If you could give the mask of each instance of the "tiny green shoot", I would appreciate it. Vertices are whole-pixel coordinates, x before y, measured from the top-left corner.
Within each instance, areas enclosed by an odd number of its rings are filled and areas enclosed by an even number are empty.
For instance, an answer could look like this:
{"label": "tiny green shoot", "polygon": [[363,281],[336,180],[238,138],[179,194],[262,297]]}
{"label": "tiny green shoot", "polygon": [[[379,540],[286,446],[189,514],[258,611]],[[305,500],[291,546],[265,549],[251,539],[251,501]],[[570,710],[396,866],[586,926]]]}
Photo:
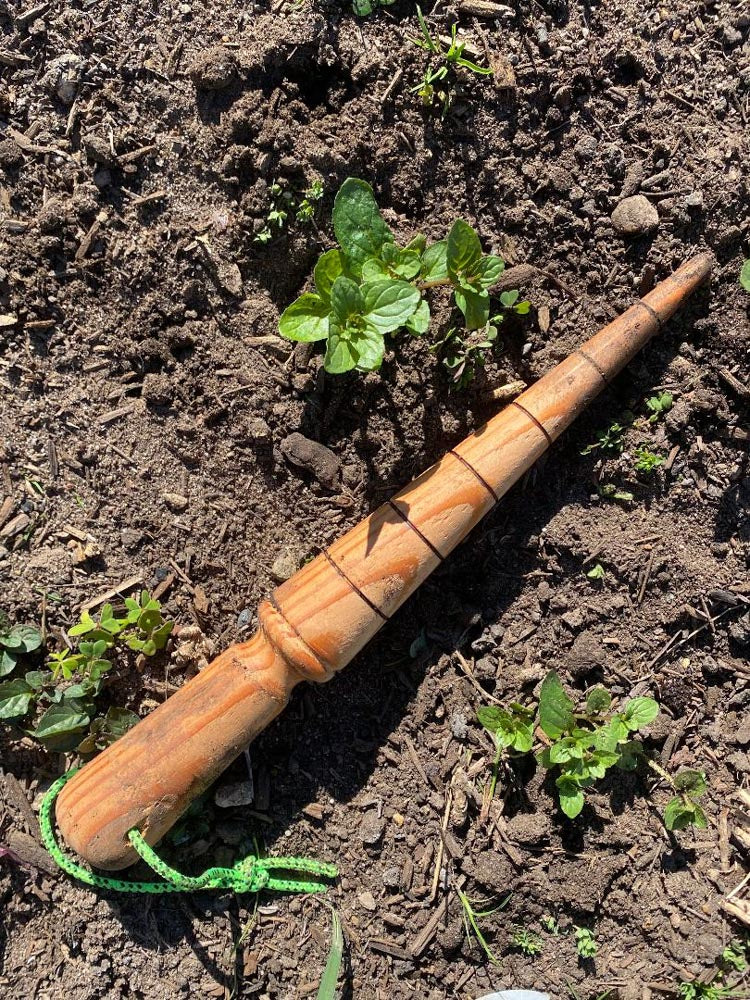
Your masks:
{"label": "tiny green shoot", "polygon": [[647,477],[651,476],[656,469],[665,462],[664,457],[652,452],[645,446],[640,446],[635,449],[635,458],[634,467],[636,471]]}
{"label": "tiny green shoot", "polygon": [[686,769],[677,773],[674,778],[669,779],[676,794],[666,805],[664,815],[664,820],[666,828],[671,831],[678,831],[683,830],[692,825],[699,829],[704,829],[708,827],[707,817],[698,800],[704,795],[707,788],[706,776],[704,772],[690,769]]}
{"label": "tiny green shoot", "polygon": [[541,925],[546,932],[554,936],[559,936],[561,932],[558,920],[553,915],[543,915],[540,920]]}
{"label": "tiny green shoot", "polygon": [[580,957],[586,960],[594,958],[597,954],[598,948],[594,933],[588,928],[576,926],[574,931],[575,935],[576,947],[577,952]]}
{"label": "tiny green shoot", "polygon": [[543,948],[543,944],[541,938],[536,934],[522,927],[517,927],[513,929],[512,945],[528,957],[533,957],[541,953]]}
{"label": "tiny green shoot", "polygon": [[604,579],[605,575],[605,571],[603,567],[600,563],[596,563],[592,569],[587,572],[586,577],[595,581],[600,581]]}
{"label": "tiny green shoot", "polygon": [[625,490],[613,483],[601,484],[597,489],[598,495],[603,499],[608,500],[612,500],[624,503],[631,503],[634,499],[634,495],[632,492]]}
{"label": "tiny green shoot", "polygon": [[[455,22],[451,28],[450,45],[446,48],[439,36],[432,36],[420,7],[417,5],[417,16],[422,36],[410,39],[414,44],[428,52],[437,65],[427,66],[420,82],[411,91],[419,95],[424,105],[431,106],[437,97],[444,116],[451,107],[453,100],[453,80],[456,70],[460,68],[465,69],[476,75],[489,76],[494,72],[491,68],[481,66],[464,55],[466,44],[457,38],[458,26]],[[445,87],[437,86],[445,82]]]}
{"label": "tiny green shoot", "polygon": [[750,258],[744,261],[739,278],[739,282],[742,288],[750,293]]}
{"label": "tiny green shoot", "polygon": [[585,456],[598,450],[609,455],[615,455],[620,454],[625,448],[624,435],[628,425],[618,422],[613,422],[599,434],[596,441],[589,445],[581,451],[581,455]]}
{"label": "tiny green shoot", "polygon": [[473,936],[490,962],[495,965],[500,964],[487,942],[479,924],[480,920],[485,919],[504,907],[510,899],[510,895],[495,907],[480,911],[475,909],[475,905],[487,905],[474,903],[461,889],[456,888],[456,892],[462,905],[464,926],[466,935],[470,941]]}
{"label": "tiny green shoot", "polygon": [[331,942],[328,956],[317,994],[317,1000],[336,1000],[337,994],[337,984],[343,962],[344,944],[344,937],[341,922],[336,910],[331,907]]}
{"label": "tiny green shoot", "polygon": [[497,706],[481,706],[477,711],[477,717],[482,726],[492,735],[496,748],[491,780],[488,795],[490,801],[494,798],[500,762],[504,752],[528,753],[533,746],[533,711],[518,703],[511,703],[507,709]]}
{"label": "tiny green shoot", "polygon": [[671,409],[673,404],[673,397],[671,393],[667,392],[662,392],[655,396],[649,398],[646,402],[646,407],[650,412],[649,423],[653,424],[657,423],[659,419]]}
{"label": "tiny green shoot", "polygon": [[720,963],[725,970],[731,969],[740,973],[744,972],[748,969],[747,956],[747,945],[737,941],[733,941],[723,949],[720,959]]}

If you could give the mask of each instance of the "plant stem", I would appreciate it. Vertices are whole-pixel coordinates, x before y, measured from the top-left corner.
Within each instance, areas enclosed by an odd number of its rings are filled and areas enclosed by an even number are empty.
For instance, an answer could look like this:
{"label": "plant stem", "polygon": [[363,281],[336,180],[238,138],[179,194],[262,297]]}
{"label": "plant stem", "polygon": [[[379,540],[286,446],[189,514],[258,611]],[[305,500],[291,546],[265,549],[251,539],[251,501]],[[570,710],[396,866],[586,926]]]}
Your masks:
{"label": "plant stem", "polygon": [[416,286],[419,290],[423,291],[435,287],[453,284],[450,278],[446,277],[446,278],[435,279],[423,282],[418,282]]}
{"label": "plant stem", "polygon": [[499,765],[503,748],[498,743],[495,758],[493,764],[493,769],[489,795],[490,803],[494,798],[497,781]]}
{"label": "plant stem", "polygon": [[650,758],[646,757],[647,764],[651,768],[663,779],[667,781],[674,791],[675,789],[675,785],[673,780],[666,770]]}

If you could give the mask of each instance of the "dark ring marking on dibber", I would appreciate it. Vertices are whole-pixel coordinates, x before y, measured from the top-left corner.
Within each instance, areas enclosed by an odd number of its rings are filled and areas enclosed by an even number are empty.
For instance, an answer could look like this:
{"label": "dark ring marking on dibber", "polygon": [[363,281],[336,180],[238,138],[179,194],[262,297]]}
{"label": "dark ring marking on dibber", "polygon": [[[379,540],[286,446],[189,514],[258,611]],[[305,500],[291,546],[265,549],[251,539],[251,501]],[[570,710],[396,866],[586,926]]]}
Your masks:
{"label": "dark ring marking on dibber", "polygon": [[634,305],[640,306],[648,312],[657,325],[657,329],[661,329],[662,325],[662,321],[657,312],[647,303],[643,299],[639,299]]}
{"label": "dark ring marking on dibber", "polygon": [[580,347],[576,352],[585,359],[597,372],[604,382],[605,384],[609,384],[609,380],[601,367],[587,352]]}
{"label": "dark ring marking on dibber", "polygon": [[449,450],[448,453],[460,461],[477,479],[487,490],[491,495],[495,503],[499,502],[499,496],[489,483],[484,478],[467,460],[454,450]]}
{"label": "dark ring marking on dibber", "polygon": [[317,652],[312,648],[296,627],[283,612],[275,598],[272,592],[266,599],[271,606],[289,627],[297,638],[315,659],[319,661],[324,669],[331,672],[335,672],[335,668]]}
{"label": "dark ring marking on dibber", "polygon": [[548,444],[551,446],[554,442],[550,435],[540,421],[521,404],[514,400],[510,405],[517,407],[522,412],[534,423],[543,434],[547,440]]}
{"label": "dark ring marking on dibber", "polygon": [[393,500],[389,499],[387,503],[395,512],[419,537],[431,550],[438,558],[442,562],[445,558],[439,550],[424,534],[409,518],[407,514],[396,505]]}
{"label": "dark ring marking on dibber", "polygon": [[389,621],[388,616],[352,581],[349,578],[333,559],[330,555],[328,551],[324,549],[322,553],[325,558],[334,569],[349,585],[366,604],[384,621]]}

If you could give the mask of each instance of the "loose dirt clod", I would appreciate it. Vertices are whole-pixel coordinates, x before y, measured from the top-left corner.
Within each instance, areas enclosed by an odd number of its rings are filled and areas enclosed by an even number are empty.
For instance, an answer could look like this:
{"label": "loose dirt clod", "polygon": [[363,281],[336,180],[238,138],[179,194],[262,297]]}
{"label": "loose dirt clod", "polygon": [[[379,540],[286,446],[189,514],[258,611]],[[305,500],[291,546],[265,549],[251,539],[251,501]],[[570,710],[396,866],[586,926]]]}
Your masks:
{"label": "loose dirt clod", "polygon": [[621,201],[612,212],[611,219],[616,230],[620,233],[630,236],[644,235],[659,227],[659,214],[654,205],[644,195],[634,195]]}

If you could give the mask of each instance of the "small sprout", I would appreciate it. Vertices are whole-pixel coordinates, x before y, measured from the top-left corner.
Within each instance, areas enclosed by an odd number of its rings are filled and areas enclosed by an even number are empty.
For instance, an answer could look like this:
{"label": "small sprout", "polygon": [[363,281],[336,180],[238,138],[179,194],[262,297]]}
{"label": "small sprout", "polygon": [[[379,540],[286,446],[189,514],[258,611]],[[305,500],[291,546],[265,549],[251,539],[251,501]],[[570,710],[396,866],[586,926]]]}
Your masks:
{"label": "small sprout", "polygon": [[663,464],[665,460],[662,456],[652,452],[644,446],[640,446],[635,449],[635,460],[634,467],[636,471],[646,476],[652,475],[656,468]]}
{"label": "small sprout", "polygon": [[316,179],[303,193],[303,197],[298,206],[296,212],[296,219],[301,222],[310,222],[314,217],[317,204],[323,197],[324,189],[322,182]]}
{"label": "small sprout", "polygon": [[668,392],[664,392],[650,398],[646,401],[646,405],[651,414],[649,418],[649,423],[657,423],[660,417],[667,413],[672,408],[673,402],[673,395]]}
{"label": "small sprout", "polygon": [[559,936],[561,932],[558,920],[553,915],[543,915],[540,921],[541,925],[546,932],[554,936]]}
{"label": "small sprout", "polygon": [[[454,75],[457,68],[467,69],[476,75],[489,76],[494,72],[491,68],[481,66],[467,58],[464,54],[466,43],[457,39],[458,24],[454,23],[451,28],[451,39],[449,47],[445,48],[440,38],[431,34],[421,9],[417,5],[417,16],[421,32],[421,37],[410,39],[413,43],[437,59],[439,65],[426,67],[422,80],[411,91],[419,95],[426,106],[431,106],[437,97],[442,109],[441,115],[445,116],[453,101]],[[436,87],[444,81],[448,81],[445,88]]]}
{"label": "small sprout", "polygon": [[595,442],[589,445],[580,452],[584,456],[592,453],[597,450],[612,455],[621,454],[625,446],[624,435],[628,425],[614,422],[600,434]]}
{"label": "small sprout", "polygon": [[605,575],[605,571],[603,567],[600,563],[596,563],[592,569],[588,571],[586,575],[589,579],[597,581],[604,579]]}
{"label": "small sprout", "polygon": [[541,953],[543,946],[541,938],[536,934],[527,930],[522,927],[517,927],[513,929],[512,945],[529,957],[533,957]]}
{"label": "small sprout", "polygon": [[361,17],[367,17],[380,7],[390,6],[396,0],[352,0],[352,9],[355,14]]}
{"label": "small sprout", "polygon": [[746,958],[747,946],[741,942],[733,941],[723,949],[720,960],[721,965],[726,969],[731,969],[741,973],[746,971],[748,967]]}
{"label": "small sprout", "polygon": [[497,706],[481,706],[477,711],[478,721],[492,734],[496,748],[491,780],[487,794],[488,804],[494,797],[500,764],[504,751],[514,751],[518,753],[525,753],[531,750],[533,743],[533,711],[518,703],[511,703],[508,709]]}
{"label": "small sprout", "polygon": [[477,904],[470,900],[460,889],[456,888],[463,911],[463,918],[466,935],[470,941],[473,936],[490,962],[495,965],[500,964],[489,946],[479,925],[479,921],[490,916],[505,906],[510,899],[510,895],[503,901],[493,908],[479,911],[474,908]]}
{"label": "small sprout", "polygon": [[576,949],[579,956],[584,959],[591,959],[596,956],[598,948],[594,933],[588,928],[576,926],[575,931]]}
{"label": "small sprout", "polygon": [[674,789],[677,793],[667,804],[664,813],[664,820],[666,828],[671,831],[680,831],[692,825],[699,829],[706,829],[708,824],[706,815],[698,801],[706,791],[707,785],[705,772],[687,769],[680,772],[671,780]]}
{"label": "small sprout", "polygon": [[634,501],[634,494],[619,487],[611,482],[598,487],[598,494],[602,499],[618,501],[624,503],[628,503]]}
{"label": "small sprout", "polygon": [[750,258],[744,261],[739,278],[739,282],[742,288],[750,293]]}
{"label": "small sprout", "polygon": [[742,1000],[743,994],[737,992],[728,986],[724,986],[716,982],[706,983],[694,980],[682,982],[678,985],[677,992],[681,1000],[729,1000],[735,998]]}

